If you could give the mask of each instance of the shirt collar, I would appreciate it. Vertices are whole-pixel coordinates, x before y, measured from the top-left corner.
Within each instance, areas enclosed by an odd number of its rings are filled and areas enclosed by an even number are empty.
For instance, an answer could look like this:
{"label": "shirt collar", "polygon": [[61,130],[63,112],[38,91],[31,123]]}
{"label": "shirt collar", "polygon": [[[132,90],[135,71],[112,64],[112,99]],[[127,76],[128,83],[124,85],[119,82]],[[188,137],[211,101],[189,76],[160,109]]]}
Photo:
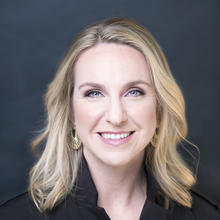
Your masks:
{"label": "shirt collar", "polygon": [[[173,205],[168,208],[170,209],[164,209],[164,197],[159,185],[153,175],[150,168],[146,166],[147,186],[147,197],[139,219],[141,220],[146,219],[155,219],[166,220],[168,216],[173,216],[173,212],[175,207]],[[74,196],[74,201],[81,207],[88,207],[98,211],[102,210],[102,208],[97,206],[98,197],[98,193],[90,173],[88,165],[86,160],[84,156],[82,156],[81,164],[79,170],[76,185],[73,189],[74,191],[71,197]],[[194,218],[189,210],[184,208],[182,212],[187,218],[189,220],[194,219]],[[182,208],[177,207],[179,211]],[[158,200],[158,194],[160,198]],[[69,206],[72,207],[72,205]]]}
{"label": "shirt collar", "polygon": [[[79,169],[77,181],[76,186],[76,192],[77,197],[81,197],[81,199],[85,198],[88,201],[93,205],[97,205],[98,197],[98,193],[95,185],[92,178],[87,161],[83,155]],[[155,202],[159,191],[160,189],[159,185],[153,175],[149,167],[146,166],[147,186],[147,200],[153,202]]]}
{"label": "shirt collar", "polygon": [[97,205],[98,197],[98,193],[95,185],[92,178],[91,174],[89,170],[88,164],[83,154],[82,157],[82,158],[78,173],[76,185],[76,196],[81,199],[85,199],[94,205]]}

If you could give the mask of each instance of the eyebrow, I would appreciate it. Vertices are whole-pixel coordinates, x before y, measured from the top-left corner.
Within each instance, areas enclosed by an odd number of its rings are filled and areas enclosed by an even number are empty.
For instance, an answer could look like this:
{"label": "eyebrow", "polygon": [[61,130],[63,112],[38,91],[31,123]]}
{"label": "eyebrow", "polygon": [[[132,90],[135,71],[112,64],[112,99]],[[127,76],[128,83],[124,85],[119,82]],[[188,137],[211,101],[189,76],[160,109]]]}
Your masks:
{"label": "eyebrow", "polygon": [[[124,85],[124,87],[130,87],[134,86],[138,84],[143,84],[149,86],[147,87],[152,87],[151,84],[145,81],[141,80],[137,80],[135,81],[129,82]],[[102,89],[105,87],[104,85],[92,82],[87,82],[82,84],[77,88],[80,89],[85,86],[89,86],[97,88]]]}

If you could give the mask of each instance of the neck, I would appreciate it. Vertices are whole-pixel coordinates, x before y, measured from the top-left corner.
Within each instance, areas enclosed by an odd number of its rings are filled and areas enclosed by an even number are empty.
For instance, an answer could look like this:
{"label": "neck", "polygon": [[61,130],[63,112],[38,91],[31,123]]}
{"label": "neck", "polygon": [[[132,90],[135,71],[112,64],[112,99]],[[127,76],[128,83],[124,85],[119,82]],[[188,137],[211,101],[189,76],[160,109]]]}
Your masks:
{"label": "neck", "polygon": [[90,171],[98,193],[98,206],[107,208],[111,206],[119,208],[119,206],[127,207],[131,205],[141,198],[141,201],[146,199],[146,177],[143,164],[144,156],[140,156],[133,161],[125,165],[115,167],[109,166],[105,164],[100,161],[94,159],[84,152],[84,154],[90,168]]}

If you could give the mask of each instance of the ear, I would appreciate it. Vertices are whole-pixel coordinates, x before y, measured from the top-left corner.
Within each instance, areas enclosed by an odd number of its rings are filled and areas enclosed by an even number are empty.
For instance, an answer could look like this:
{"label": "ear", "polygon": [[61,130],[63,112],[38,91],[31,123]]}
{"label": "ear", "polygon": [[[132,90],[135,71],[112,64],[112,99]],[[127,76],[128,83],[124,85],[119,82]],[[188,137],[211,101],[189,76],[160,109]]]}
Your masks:
{"label": "ear", "polygon": [[74,116],[73,105],[72,99],[71,97],[70,103],[69,116],[68,118],[70,122],[71,123],[73,128],[76,126],[74,126],[75,124]]}
{"label": "ear", "polygon": [[156,121],[157,125],[156,123],[156,129],[158,129],[160,125],[162,113],[162,107],[158,100],[157,99],[157,103],[156,106],[157,104],[156,109],[156,117],[157,123]]}

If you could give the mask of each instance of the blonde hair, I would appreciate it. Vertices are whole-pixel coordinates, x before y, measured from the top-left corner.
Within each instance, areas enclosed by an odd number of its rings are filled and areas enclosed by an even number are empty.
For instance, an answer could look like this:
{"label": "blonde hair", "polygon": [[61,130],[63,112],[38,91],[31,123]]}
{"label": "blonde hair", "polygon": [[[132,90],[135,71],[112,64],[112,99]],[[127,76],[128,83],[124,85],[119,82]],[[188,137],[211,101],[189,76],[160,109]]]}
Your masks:
{"label": "blonde hair", "polygon": [[177,150],[177,144],[186,138],[187,132],[187,125],[185,117],[185,106],[183,96],[175,80],[172,75],[164,54],[157,43],[149,32],[143,27],[130,19],[124,18],[112,18],[87,27],[81,31],[73,42],[62,62],[58,70],[54,79],[49,85],[45,98],[45,103],[48,115],[46,127],[40,136],[33,141],[32,147],[36,150],[36,146],[46,139],[46,143],[45,148],[39,160],[30,172],[30,180],[29,191],[33,200],[40,211],[50,210],[66,196],[74,186],[78,170],[82,155],[82,148],[78,150],[72,150],[70,137],[73,128],[73,124],[71,118],[71,100],[74,84],[73,74],[74,70],[74,65],[82,52],[102,42],[110,42],[129,45],[140,51],[145,57],[150,67],[152,80],[156,94],[157,100],[157,115],[159,127],[157,130],[157,138],[154,147],[150,143],[146,148],[146,163],[151,169],[163,192],[165,197],[187,207],[191,207],[192,203],[192,199],[189,190],[195,183],[195,178],[193,174],[182,159]]}

